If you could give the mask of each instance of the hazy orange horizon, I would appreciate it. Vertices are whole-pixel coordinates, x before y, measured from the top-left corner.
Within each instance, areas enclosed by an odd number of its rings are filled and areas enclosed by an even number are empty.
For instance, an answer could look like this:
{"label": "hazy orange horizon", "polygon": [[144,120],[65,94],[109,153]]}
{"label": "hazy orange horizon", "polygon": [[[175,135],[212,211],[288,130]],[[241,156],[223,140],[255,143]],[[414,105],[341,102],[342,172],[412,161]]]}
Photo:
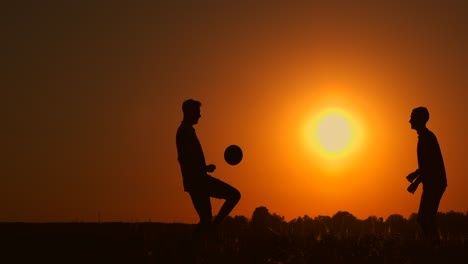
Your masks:
{"label": "hazy orange horizon", "polygon": [[[348,211],[361,220],[373,215],[385,218],[392,214],[407,216],[418,211],[422,187],[413,195],[407,192],[406,176],[417,168],[416,149],[417,135],[408,122],[413,108],[424,105],[432,114],[427,126],[438,137],[447,170],[448,185],[438,211],[468,212],[465,152],[467,148],[466,134],[467,68],[466,6],[455,1],[447,1],[436,6],[409,4],[399,6],[395,3],[361,5],[348,3],[342,5],[302,3],[187,5],[153,3],[148,6],[104,6],[16,7],[9,16],[5,65],[9,66],[4,81],[7,89],[4,104],[6,125],[3,134],[5,160],[0,195],[0,221],[48,222],[143,221],[196,223],[198,218],[188,195],[183,190],[175,143],[175,133],[182,119],[182,101],[191,98],[202,102],[200,123],[195,127],[208,163],[216,164],[217,168],[212,175],[236,187],[243,196],[231,215],[250,216],[256,207],[263,206],[289,220],[301,216],[333,215],[338,211]],[[341,155],[332,158],[320,151],[308,131],[321,115],[329,109],[337,109],[345,115],[356,132],[352,147]],[[240,146],[244,153],[243,161],[234,167],[223,161],[224,148],[233,144]],[[213,211],[217,211],[222,203],[213,198]]]}

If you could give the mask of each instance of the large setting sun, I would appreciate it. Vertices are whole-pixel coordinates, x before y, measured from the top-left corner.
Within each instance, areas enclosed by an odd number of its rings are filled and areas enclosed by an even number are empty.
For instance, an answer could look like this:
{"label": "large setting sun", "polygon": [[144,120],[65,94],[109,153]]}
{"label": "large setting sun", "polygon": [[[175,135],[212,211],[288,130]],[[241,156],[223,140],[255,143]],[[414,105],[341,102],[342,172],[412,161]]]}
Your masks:
{"label": "large setting sun", "polygon": [[325,152],[336,153],[342,151],[349,145],[351,137],[351,128],[349,123],[344,116],[338,113],[329,113],[320,120],[317,128],[316,135],[319,144]]}
{"label": "large setting sun", "polygon": [[311,114],[306,123],[303,136],[306,143],[306,147],[317,156],[321,159],[330,160],[335,160],[338,158],[343,158],[348,156],[357,149],[359,139],[362,138],[362,130],[358,124],[358,118],[351,115],[349,111],[345,111],[343,108],[331,107],[329,108],[323,108],[323,109]]}

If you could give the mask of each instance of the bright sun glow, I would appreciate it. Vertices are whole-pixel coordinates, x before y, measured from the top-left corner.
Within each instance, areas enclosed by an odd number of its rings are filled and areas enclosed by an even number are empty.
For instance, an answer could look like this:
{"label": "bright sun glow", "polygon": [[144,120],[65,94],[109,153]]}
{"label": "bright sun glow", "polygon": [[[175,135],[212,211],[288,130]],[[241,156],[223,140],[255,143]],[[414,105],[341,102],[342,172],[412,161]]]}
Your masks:
{"label": "bright sun glow", "polygon": [[324,150],[332,153],[336,153],[343,150],[350,143],[351,135],[351,129],[350,125],[346,119],[341,115],[337,113],[330,113],[325,116],[319,121],[316,133],[317,140],[320,145]]}
{"label": "bright sun glow", "polygon": [[[338,158],[351,158],[351,152],[355,151],[357,146],[362,139],[361,127],[355,119],[347,112],[340,108],[327,108],[319,112],[313,113],[306,123],[304,131],[304,140],[307,142],[306,147],[310,150],[317,156],[325,160],[334,161]],[[334,162],[332,166],[337,166]]]}

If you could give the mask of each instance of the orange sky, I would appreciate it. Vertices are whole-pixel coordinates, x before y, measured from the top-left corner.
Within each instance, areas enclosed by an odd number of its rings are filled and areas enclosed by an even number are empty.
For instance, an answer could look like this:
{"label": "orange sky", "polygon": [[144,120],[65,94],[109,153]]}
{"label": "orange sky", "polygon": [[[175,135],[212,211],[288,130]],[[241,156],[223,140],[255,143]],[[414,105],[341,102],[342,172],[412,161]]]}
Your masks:
{"label": "orange sky", "polygon": [[[181,103],[190,97],[202,102],[202,117],[195,127],[208,163],[217,164],[214,176],[238,188],[243,198],[231,214],[250,216],[256,207],[263,206],[289,220],[299,216],[332,215],[338,211],[347,211],[361,219],[370,216],[384,217],[396,213],[407,217],[418,209],[421,187],[414,195],[408,194],[405,176],[416,169],[416,133],[408,123],[413,107],[426,106],[432,114],[428,126],[437,135],[445,161],[448,187],[439,207],[440,211],[468,211],[465,151],[467,86],[467,7],[454,1],[445,1],[437,6],[393,4],[356,5],[350,4],[257,4],[196,6],[175,4],[144,6],[36,6],[11,8],[4,51],[7,69],[3,87],[7,87],[2,105],[6,127],[2,132],[5,160],[0,187],[0,221],[146,221],[195,223],[198,219],[189,197],[183,190],[175,144],[175,133],[182,118]],[[322,112],[333,107],[344,111],[359,131],[360,140],[347,154],[336,159],[325,159],[304,137],[304,126]],[[232,167],[223,161],[223,151],[230,144],[238,144],[244,150],[244,161]],[[222,204],[213,199],[214,211]]]}

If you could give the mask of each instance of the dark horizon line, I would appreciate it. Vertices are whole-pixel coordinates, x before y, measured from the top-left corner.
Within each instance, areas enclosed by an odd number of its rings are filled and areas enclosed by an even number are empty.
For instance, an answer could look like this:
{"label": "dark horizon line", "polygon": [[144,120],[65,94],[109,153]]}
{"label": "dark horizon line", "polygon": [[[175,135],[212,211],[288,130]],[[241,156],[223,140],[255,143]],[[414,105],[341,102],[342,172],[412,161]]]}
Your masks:
{"label": "dark horizon line", "polygon": [[[196,225],[197,223],[174,222],[170,222],[152,221],[151,218],[145,221],[83,221],[79,220],[65,221],[48,221],[44,222],[34,221],[0,221],[0,224],[135,224],[140,223],[163,224],[175,224],[192,225]],[[376,215],[371,215],[366,218],[362,219],[358,218],[348,211],[341,211],[341,210],[330,216],[328,215],[317,215],[312,217],[307,214],[293,218],[289,221],[284,222],[290,222],[299,218],[303,218],[306,216],[312,219],[319,217],[328,217],[333,218],[334,215],[341,212],[348,213],[355,217],[356,220],[363,221],[372,217],[379,219],[384,217],[374,216]],[[463,215],[468,216],[468,211],[463,212],[459,211],[450,210],[445,212],[439,211],[438,214],[443,214],[454,213]],[[241,215],[236,215],[232,216],[227,216],[232,218],[239,217],[244,217],[250,221],[253,217],[248,217]],[[394,215],[398,215],[402,216],[406,220],[410,219],[398,213],[393,213],[388,216],[384,221],[386,221],[390,216]],[[280,217],[285,217],[281,215],[273,212],[268,214],[272,215],[276,215]],[[417,215],[417,211],[410,214],[410,218],[413,215]]]}

